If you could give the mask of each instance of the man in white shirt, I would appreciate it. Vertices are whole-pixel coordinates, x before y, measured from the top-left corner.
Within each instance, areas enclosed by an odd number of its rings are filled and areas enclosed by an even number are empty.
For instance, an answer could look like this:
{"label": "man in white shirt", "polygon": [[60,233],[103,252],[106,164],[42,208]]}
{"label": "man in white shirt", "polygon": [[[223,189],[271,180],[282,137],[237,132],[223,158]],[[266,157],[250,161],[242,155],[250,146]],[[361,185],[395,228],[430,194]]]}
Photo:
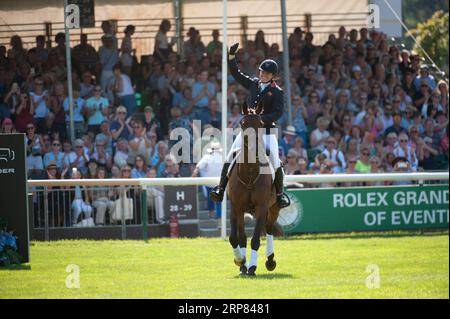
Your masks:
{"label": "man in white shirt", "polygon": [[[211,147],[198,163],[192,175],[194,177],[200,176],[203,177],[220,177],[223,164],[223,158],[222,151],[220,143],[216,142],[212,142]],[[221,203],[215,203],[209,198],[209,194],[212,188],[207,186],[203,186],[203,193],[208,202],[208,209],[210,213],[211,218],[220,218],[221,216]]]}

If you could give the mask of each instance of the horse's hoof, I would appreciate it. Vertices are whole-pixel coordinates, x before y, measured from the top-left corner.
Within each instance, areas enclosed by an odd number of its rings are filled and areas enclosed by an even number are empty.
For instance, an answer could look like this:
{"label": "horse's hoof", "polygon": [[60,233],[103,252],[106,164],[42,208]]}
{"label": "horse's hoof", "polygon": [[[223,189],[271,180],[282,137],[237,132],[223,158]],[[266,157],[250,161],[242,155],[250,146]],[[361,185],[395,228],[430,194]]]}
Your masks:
{"label": "horse's hoof", "polygon": [[247,274],[247,276],[251,276],[252,277],[256,276],[256,268],[258,267],[254,266],[252,266],[248,269]]}
{"label": "horse's hoof", "polygon": [[265,263],[266,269],[269,271],[273,271],[276,267],[276,261],[272,259],[268,259]]}
{"label": "horse's hoof", "polygon": [[247,267],[245,265],[241,265],[243,266],[240,266],[240,274],[238,275],[243,276],[247,276]]}
{"label": "horse's hoof", "polygon": [[234,259],[234,264],[235,262],[236,266],[240,267],[245,265],[246,261],[246,257],[244,255],[244,257],[241,261],[237,261],[239,260]]}

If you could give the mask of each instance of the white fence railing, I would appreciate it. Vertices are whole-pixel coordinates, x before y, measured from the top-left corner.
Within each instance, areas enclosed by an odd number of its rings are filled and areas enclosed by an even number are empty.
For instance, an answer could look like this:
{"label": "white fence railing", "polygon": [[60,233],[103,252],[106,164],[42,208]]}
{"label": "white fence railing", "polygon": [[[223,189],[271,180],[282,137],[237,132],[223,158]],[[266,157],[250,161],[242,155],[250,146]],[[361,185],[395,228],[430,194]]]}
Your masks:
{"label": "white fence railing", "polygon": [[[219,181],[218,177],[183,177],[179,178],[153,178],[131,179],[72,179],[50,180],[28,180],[28,187],[43,186],[101,186],[139,186],[143,187],[150,186],[174,186],[203,185],[210,186],[217,185]],[[312,175],[287,175],[285,178],[285,183],[323,183],[346,182],[356,182],[405,181],[447,180],[449,180],[449,172],[422,172],[420,173],[391,173],[369,174],[334,174]]]}

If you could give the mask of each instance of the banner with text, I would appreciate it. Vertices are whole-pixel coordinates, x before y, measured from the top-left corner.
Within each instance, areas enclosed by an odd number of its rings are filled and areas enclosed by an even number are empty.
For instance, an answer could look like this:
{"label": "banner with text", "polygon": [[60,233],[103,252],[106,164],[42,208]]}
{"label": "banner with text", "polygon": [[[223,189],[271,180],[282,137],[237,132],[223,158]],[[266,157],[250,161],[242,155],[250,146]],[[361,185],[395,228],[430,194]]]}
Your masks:
{"label": "banner with text", "polygon": [[449,185],[412,185],[410,186],[371,187],[348,188],[304,189],[288,190],[288,194],[291,199],[291,206],[281,210],[278,221],[286,233],[317,232],[360,231],[413,229],[428,228],[448,228],[449,222]]}

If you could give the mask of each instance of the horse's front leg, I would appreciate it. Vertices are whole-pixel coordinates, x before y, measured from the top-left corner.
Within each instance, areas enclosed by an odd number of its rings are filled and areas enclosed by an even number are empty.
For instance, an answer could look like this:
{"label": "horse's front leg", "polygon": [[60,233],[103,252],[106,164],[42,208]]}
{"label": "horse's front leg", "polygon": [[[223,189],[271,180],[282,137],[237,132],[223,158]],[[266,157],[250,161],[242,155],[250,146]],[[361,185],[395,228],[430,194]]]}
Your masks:
{"label": "horse's front leg", "polygon": [[261,232],[266,223],[266,219],[268,211],[268,207],[266,203],[262,205],[257,205],[255,208],[256,223],[253,236],[251,242],[251,255],[247,274],[250,276],[254,276],[256,271],[257,266],[258,250],[260,246],[260,240]]}
{"label": "horse's front leg", "polygon": [[[244,256],[244,260],[246,260],[246,256],[247,238],[245,232],[245,228],[244,213],[243,213],[239,215],[238,220],[238,229],[239,245],[241,252],[241,254]],[[245,262],[240,268],[240,274],[242,275],[246,275],[247,273],[248,265],[245,265]]]}
{"label": "horse's front leg", "polygon": [[276,262],[274,258],[274,245],[273,228],[276,221],[278,217],[279,211],[278,205],[275,204],[271,207],[267,218],[266,231],[266,255],[267,259],[265,264],[267,271],[273,271],[276,267]]}
{"label": "horse's front leg", "polygon": [[245,265],[246,260],[245,259],[245,255],[243,255],[241,250],[239,246],[238,227],[238,216],[237,211],[233,209],[233,206],[231,209],[231,215],[230,219],[231,229],[229,240],[230,243],[233,249],[234,257],[234,261],[236,265],[240,267],[244,265]]}

